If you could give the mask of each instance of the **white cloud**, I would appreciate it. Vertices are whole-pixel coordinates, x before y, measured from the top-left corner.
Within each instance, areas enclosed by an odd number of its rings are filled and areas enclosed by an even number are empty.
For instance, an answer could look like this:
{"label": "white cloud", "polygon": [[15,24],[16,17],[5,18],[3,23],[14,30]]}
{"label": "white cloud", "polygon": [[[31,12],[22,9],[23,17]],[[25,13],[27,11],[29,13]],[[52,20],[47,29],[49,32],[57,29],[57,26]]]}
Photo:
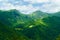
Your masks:
{"label": "white cloud", "polygon": [[3,0],[0,0],[1,1]]}
{"label": "white cloud", "polygon": [[27,14],[32,12],[38,9],[36,8],[35,8],[31,5],[25,6],[27,5],[22,5],[24,6],[15,6],[16,9],[21,11],[23,13],[27,13]]}
{"label": "white cloud", "polygon": [[[0,10],[5,10],[16,9],[22,12],[22,13],[26,13],[27,14],[32,12],[36,10],[36,8],[34,8],[31,4],[27,5],[14,5],[11,3],[6,2],[8,1],[5,2],[4,0],[1,7],[0,5]],[[16,3],[18,3],[17,1]]]}
{"label": "white cloud", "polygon": [[15,9],[15,8],[12,4],[8,3],[3,3],[1,7],[0,8],[2,10],[6,10]]}
{"label": "white cloud", "polygon": [[49,2],[49,0],[24,0],[24,1],[32,3],[40,3],[45,2]]}
{"label": "white cloud", "polygon": [[[18,4],[22,1],[18,2],[20,1],[12,1],[18,5],[15,5],[11,3],[9,3],[9,0],[0,0],[0,2],[3,2],[1,3],[0,4],[1,5],[3,6],[0,6],[1,11],[2,10],[6,10],[15,9],[19,10],[23,13],[30,13],[37,10],[40,10],[44,12],[55,12],[60,11],[60,0],[24,0],[24,2],[29,2],[30,4],[28,5],[22,5]],[[42,4],[42,6],[35,7],[31,4],[38,4],[36,3],[45,3],[47,4]]]}
{"label": "white cloud", "polygon": [[44,4],[41,8],[42,11],[52,13],[60,11],[60,0],[50,0],[50,4]]}
{"label": "white cloud", "polygon": [[60,5],[60,0],[50,0],[53,2],[58,5],[59,3]]}

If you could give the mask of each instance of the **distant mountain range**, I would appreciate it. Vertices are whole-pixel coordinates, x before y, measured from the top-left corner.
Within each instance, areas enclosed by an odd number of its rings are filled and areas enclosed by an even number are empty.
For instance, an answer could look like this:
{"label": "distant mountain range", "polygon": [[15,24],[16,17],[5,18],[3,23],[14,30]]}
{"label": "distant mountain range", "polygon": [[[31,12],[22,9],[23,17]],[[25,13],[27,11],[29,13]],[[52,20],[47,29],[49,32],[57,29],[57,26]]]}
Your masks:
{"label": "distant mountain range", "polygon": [[[1,39],[0,40],[60,40],[60,12],[54,13],[53,14],[45,13],[38,10],[30,14],[24,14],[15,9],[12,10],[9,10],[9,11],[2,11],[2,10],[0,10],[0,32],[1,34],[0,34],[1,36],[0,37]],[[4,33],[4,35],[2,33]],[[15,39],[16,37],[17,39]],[[12,35],[14,35],[12,36]],[[8,35],[7,34],[8,34]],[[6,35],[7,35],[7,36]],[[10,35],[11,35],[11,36]],[[21,37],[22,37],[22,38]]]}

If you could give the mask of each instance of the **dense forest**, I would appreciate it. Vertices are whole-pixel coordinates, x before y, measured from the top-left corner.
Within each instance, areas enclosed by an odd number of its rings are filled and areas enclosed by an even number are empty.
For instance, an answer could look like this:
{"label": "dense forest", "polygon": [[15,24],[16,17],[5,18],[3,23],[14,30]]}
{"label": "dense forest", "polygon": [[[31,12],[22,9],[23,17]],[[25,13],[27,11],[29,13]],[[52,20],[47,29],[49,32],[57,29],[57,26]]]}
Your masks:
{"label": "dense forest", "polygon": [[45,13],[38,10],[30,14],[24,14],[15,9],[12,10],[6,11],[4,11],[0,10],[0,40],[60,40],[60,12],[54,13],[49,14],[51,13]]}

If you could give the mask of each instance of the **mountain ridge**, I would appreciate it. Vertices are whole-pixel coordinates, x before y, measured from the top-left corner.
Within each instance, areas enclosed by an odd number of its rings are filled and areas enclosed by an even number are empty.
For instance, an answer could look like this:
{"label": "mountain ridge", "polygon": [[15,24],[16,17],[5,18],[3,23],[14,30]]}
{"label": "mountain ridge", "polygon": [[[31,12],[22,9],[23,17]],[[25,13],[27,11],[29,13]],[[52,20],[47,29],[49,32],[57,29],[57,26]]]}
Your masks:
{"label": "mountain ridge", "polygon": [[[26,15],[22,13],[17,10],[13,9],[15,10],[3,11],[0,10],[0,33],[1,37],[0,35],[1,40],[56,40],[60,40],[60,35],[59,37],[60,33],[60,17],[59,16],[60,13],[56,13],[59,15],[53,14],[45,13],[40,11],[36,11],[30,14]],[[55,15],[56,15],[56,16],[55,17]],[[3,34],[2,35],[2,33],[3,33]],[[15,39],[15,38],[16,38],[17,39]]]}

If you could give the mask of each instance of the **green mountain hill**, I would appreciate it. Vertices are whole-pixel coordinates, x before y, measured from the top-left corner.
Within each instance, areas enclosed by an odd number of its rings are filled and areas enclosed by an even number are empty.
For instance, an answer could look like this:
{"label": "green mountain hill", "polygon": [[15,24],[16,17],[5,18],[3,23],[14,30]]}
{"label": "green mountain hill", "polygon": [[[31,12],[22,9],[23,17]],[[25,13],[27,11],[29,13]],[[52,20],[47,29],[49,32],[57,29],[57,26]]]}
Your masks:
{"label": "green mountain hill", "polygon": [[[15,10],[4,11],[0,11],[0,21],[1,21],[5,24],[9,26],[15,26],[19,24],[26,24],[28,22],[32,21],[30,17],[21,13],[18,11],[14,9]],[[27,20],[26,21],[26,19],[27,19]]]}
{"label": "green mountain hill", "polygon": [[20,13],[18,10],[14,9],[13,10],[5,11],[0,10],[0,40],[60,40],[60,16],[59,15],[60,13],[58,12],[54,14],[45,13],[40,11],[39,10],[27,15],[25,14]]}

